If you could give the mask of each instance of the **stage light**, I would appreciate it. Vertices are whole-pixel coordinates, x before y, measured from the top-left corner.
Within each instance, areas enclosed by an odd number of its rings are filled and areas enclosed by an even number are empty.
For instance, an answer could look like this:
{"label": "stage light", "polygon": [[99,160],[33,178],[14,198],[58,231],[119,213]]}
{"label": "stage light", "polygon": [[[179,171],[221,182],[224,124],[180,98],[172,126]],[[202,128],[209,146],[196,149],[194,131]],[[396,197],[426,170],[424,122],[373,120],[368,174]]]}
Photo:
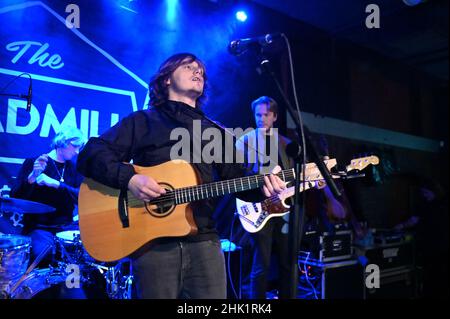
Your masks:
{"label": "stage light", "polygon": [[176,0],[166,0],[167,9],[166,14],[166,19],[169,24],[172,25],[175,23],[177,14],[178,2],[180,1]]}
{"label": "stage light", "polygon": [[235,16],[238,21],[244,22],[246,21],[248,17],[245,11],[239,10],[241,11],[237,11]]}
{"label": "stage light", "polygon": [[403,0],[404,3],[409,6],[415,6],[421,3],[423,3],[427,0]]}

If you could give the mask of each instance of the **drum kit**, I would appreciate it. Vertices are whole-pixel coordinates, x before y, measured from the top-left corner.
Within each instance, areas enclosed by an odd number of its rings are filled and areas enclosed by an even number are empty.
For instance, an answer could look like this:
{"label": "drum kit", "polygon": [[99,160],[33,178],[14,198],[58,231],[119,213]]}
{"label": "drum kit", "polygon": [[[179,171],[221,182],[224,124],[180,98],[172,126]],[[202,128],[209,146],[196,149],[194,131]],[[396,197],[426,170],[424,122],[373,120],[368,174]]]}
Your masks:
{"label": "drum kit", "polygon": [[[131,271],[131,262],[127,260],[122,260],[115,263],[105,263],[94,260],[87,252],[83,246],[78,229],[70,229],[55,234],[52,245],[50,245],[39,254],[31,264],[29,264],[32,241],[30,237],[17,234],[2,234],[0,229],[0,299],[21,299],[44,298],[83,298],[131,299],[133,295],[133,277]],[[25,200],[0,196],[0,214],[6,213],[35,214],[50,213],[56,211],[53,207],[39,203]],[[38,268],[39,263],[49,254],[51,261],[47,268]],[[50,290],[58,293],[49,294]],[[77,293],[70,293],[72,289]],[[66,294],[60,292],[65,290]]]}

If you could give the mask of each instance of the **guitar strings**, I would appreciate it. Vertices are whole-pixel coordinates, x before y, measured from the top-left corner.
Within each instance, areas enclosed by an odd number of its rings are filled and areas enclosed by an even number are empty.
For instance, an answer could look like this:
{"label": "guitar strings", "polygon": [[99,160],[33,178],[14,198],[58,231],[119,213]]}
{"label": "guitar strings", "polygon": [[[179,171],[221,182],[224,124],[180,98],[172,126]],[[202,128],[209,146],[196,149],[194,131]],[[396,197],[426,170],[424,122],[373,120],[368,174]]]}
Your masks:
{"label": "guitar strings", "polygon": [[[175,196],[181,197],[180,190],[197,187],[195,186],[191,187],[189,187],[177,189],[172,191],[169,191],[165,194],[146,203],[148,204],[155,205],[166,202],[172,201],[177,197]],[[140,204],[145,201],[135,198],[133,198],[128,201],[129,203]],[[276,200],[280,200],[278,196],[279,195],[271,195],[273,196],[266,198],[273,202]],[[319,181],[323,180],[323,178],[319,178],[317,179],[309,179],[306,181],[313,182]],[[194,195],[192,196],[187,195],[189,194],[185,194],[182,196],[186,198],[188,197],[195,197]],[[218,196],[222,196],[220,195],[215,195]],[[196,201],[195,199],[192,201]],[[196,199],[199,200],[201,199]]]}
{"label": "guitar strings", "polygon": [[[217,185],[216,188],[216,195],[214,195],[213,184],[218,184],[220,183],[222,187],[224,183],[229,183],[234,180],[227,181],[223,181],[212,183],[186,187],[177,189],[172,191],[169,191],[165,194],[148,202],[148,204],[156,205],[164,202],[173,201],[177,196],[183,198],[193,198],[194,200],[185,201],[187,202],[199,200],[201,198],[195,199],[196,194],[192,193],[187,193],[197,188],[197,197],[199,197],[199,191],[203,194],[203,189],[206,193],[208,197],[209,195],[206,189],[210,188],[210,193],[214,196],[220,196],[225,195],[225,192],[221,195],[217,192]],[[144,201],[136,198],[128,201],[131,203],[139,204]],[[255,175],[258,180],[258,182],[266,176],[268,176],[271,174],[266,174],[264,175]],[[310,179],[305,180],[311,182],[323,180],[323,178],[318,178],[314,179],[308,178]],[[274,200],[276,198],[269,197],[268,199]],[[293,174],[291,170],[288,170],[288,173]],[[338,177],[338,174],[331,174]],[[281,172],[276,175],[282,174]],[[278,198],[275,194],[274,197]],[[288,176],[289,178],[294,176]],[[241,190],[244,191],[244,189]]]}
{"label": "guitar strings", "polygon": [[[203,195],[204,191],[208,197],[210,192],[214,196],[222,196],[217,193],[219,183],[222,189],[226,188],[223,187],[225,183],[228,183],[228,187],[232,181],[236,189],[242,188],[241,192],[245,190],[243,183],[236,183],[236,180],[241,180],[247,177],[242,177],[244,178],[232,179],[232,180],[216,182],[205,184],[181,188],[171,191],[169,191],[165,194],[147,203],[152,204],[157,204],[171,200],[173,200],[177,197],[182,198],[192,198],[199,197],[199,192]],[[294,173],[292,169],[291,169],[280,172],[275,175],[283,175],[284,172],[285,179],[293,178]],[[262,182],[265,176],[269,176],[271,174],[266,174],[262,175],[258,175],[248,176],[249,179],[256,176],[257,181],[256,184],[257,185]],[[141,203],[143,200],[133,198],[128,201],[133,204]],[[214,195],[214,183],[216,186],[216,195]],[[192,192],[197,189],[197,196]],[[208,189],[210,191],[208,194]]]}
{"label": "guitar strings", "polygon": [[[193,198],[194,200],[190,200],[186,202],[199,200],[201,199],[195,199],[196,194],[191,193],[187,193],[197,188],[197,197],[199,197],[198,192],[199,187],[201,193],[204,189],[209,197],[209,195],[206,189],[209,187],[210,188],[210,193],[214,196],[221,196],[217,191],[217,186],[216,189],[216,195],[214,195],[214,191],[211,185],[215,183],[206,184],[181,188],[171,191],[147,203],[152,204],[157,204],[168,201],[172,200],[177,197],[186,198]],[[320,178],[312,179],[311,178],[306,181],[315,181],[324,180]],[[139,203],[143,201],[138,199],[133,200],[133,199],[129,202]],[[268,175],[264,175],[258,176],[259,179],[263,179],[263,177]],[[226,183],[222,181],[216,183]]]}
{"label": "guitar strings", "polygon": [[[156,204],[175,199],[177,196],[183,198],[192,197],[196,197],[194,193],[187,193],[197,189],[197,198],[198,196],[198,192],[201,192],[203,197],[203,191],[205,191],[208,197],[208,189],[211,189],[210,193],[214,196],[213,184],[217,185],[216,186],[216,190],[217,196],[222,196],[217,193],[218,185],[220,183],[222,189],[224,189],[224,183],[231,183],[232,180],[236,187],[236,180],[241,180],[247,178],[245,177],[236,179],[211,183],[181,188],[171,191],[169,191],[165,194],[147,203],[152,204]],[[294,173],[292,169],[291,169],[280,172],[275,175],[283,175],[284,172],[285,179],[293,178]],[[263,175],[258,175],[248,176],[249,179],[256,176],[258,185],[263,180],[265,176],[269,176],[271,174],[265,174]],[[134,198],[129,200],[129,203],[141,203],[142,200]],[[242,183],[241,184],[237,189],[242,188],[241,192],[245,190]]]}
{"label": "guitar strings", "polygon": [[[210,191],[212,196],[221,196],[218,191],[219,185],[222,190],[222,195],[225,195],[224,189],[224,184],[226,183],[229,190],[230,187],[230,183],[233,182],[235,188],[237,188],[239,192],[244,190],[242,183],[243,179],[247,178],[249,184],[252,177],[256,178],[256,183],[259,184],[263,180],[265,176],[269,176],[272,174],[266,174],[262,175],[256,175],[250,176],[224,181],[215,182],[206,184],[191,186],[177,189],[169,191],[165,194],[148,202],[150,204],[157,204],[169,201],[176,201],[177,197],[183,200],[189,198],[193,198],[195,202],[196,200],[200,200],[199,191],[203,198],[203,191],[205,191],[208,198],[208,188]],[[279,177],[283,176],[284,180],[289,179],[294,177],[294,173],[293,169],[288,169],[275,174]],[[132,204],[139,204],[144,201],[136,198],[131,198],[128,202]],[[323,180],[323,178],[319,178],[313,179],[309,178],[301,181],[303,183],[307,181],[316,181]],[[239,188],[240,187],[236,187],[236,180],[240,180],[242,190],[239,191]],[[340,175],[331,173],[332,176],[340,177]],[[216,187],[216,195],[214,195],[214,184]],[[273,197],[269,197],[268,199],[273,200]],[[197,195],[193,192],[197,190]],[[279,196],[273,195],[277,198]],[[199,199],[195,199],[196,196]]]}

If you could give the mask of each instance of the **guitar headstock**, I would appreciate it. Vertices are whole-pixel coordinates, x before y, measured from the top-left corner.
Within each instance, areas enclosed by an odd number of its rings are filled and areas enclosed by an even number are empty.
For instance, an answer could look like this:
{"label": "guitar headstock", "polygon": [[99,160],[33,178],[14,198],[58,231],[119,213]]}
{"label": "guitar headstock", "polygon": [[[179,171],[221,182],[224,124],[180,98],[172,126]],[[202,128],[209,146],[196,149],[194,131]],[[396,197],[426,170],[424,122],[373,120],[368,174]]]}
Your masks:
{"label": "guitar headstock", "polygon": [[361,170],[365,168],[370,165],[378,165],[379,163],[379,159],[377,156],[374,155],[355,159],[351,160],[351,164],[347,166],[347,171],[356,170]]}

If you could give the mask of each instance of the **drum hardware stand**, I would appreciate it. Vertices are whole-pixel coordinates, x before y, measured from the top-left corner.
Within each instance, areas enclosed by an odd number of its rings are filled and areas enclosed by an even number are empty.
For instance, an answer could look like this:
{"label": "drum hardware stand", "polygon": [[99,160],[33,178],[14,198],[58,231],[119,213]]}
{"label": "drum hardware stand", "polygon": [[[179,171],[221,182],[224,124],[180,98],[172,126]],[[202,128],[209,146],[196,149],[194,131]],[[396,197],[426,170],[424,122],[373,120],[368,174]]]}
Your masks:
{"label": "drum hardware stand", "polygon": [[[99,272],[106,282],[106,286],[105,288],[107,296],[111,299],[131,299],[132,295],[132,290],[133,276],[131,275],[123,274],[123,261],[118,262],[117,264],[111,265],[98,264],[98,263],[87,260],[81,257],[82,251],[77,250],[82,246],[78,247],[75,243],[75,254],[71,254],[61,242],[57,241],[56,243],[60,250],[62,261],[59,261],[56,269],[63,273],[64,273],[67,265],[72,264],[77,264],[80,268],[80,279],[82,283],[91,283],[90,271],[95,269],[99,271]],[[74,242],[78,242],[79,236],[74,236],[73,238]]]}
{"label": "drum hardware stand", "polygon": [[121,270],[123,262],[119,262],[118,264],[113,267],[97,266],[97,267],[103,275],[106,281],[107,287],[106,286],[107,294],[110,299],[132,299],[131,290],[133,279],[133,275],[123,276],[122,274],[122,270]]}
{"label": "drum hardware stand", "polygon": [[132,299],[132,287],[134,278],[133,275],[129,275],[125,281],[124,287],[122,287],[122,289],[124,292],[125,293],[121,296],[124,297],[121,299]]}
{"label": "drum hardware stand", "polygon": [[12,295],[19,286],[29,274],[29,273],[35,269],[35,268],[39,263],[47,254],[52,248],[52,245],[48,245],[36,258],[26,271],[21,277],[14,285],[9,292],[10,295]]}

